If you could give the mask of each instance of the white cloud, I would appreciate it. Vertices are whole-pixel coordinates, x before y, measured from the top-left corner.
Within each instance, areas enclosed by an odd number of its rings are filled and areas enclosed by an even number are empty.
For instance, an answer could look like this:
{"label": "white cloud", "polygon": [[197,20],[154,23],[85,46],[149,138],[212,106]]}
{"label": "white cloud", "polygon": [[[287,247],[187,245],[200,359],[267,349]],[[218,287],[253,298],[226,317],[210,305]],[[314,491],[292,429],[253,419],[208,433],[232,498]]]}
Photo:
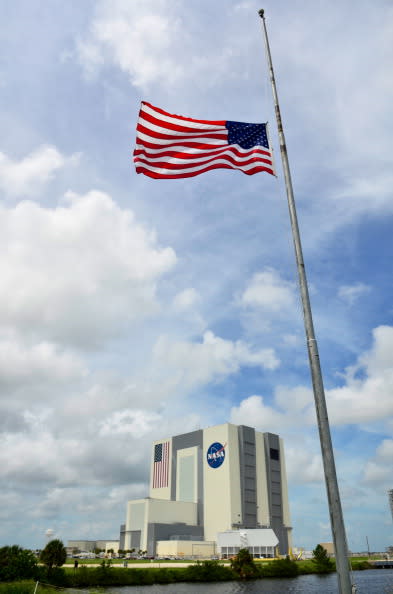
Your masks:
{"label": "white cloud", "polygon": [[175,294],[173,298],[171,309],[167,310],[170,317],[169,325],[172,329],[176,326],[176,332],[183,336],[199,336],[207,328],[207,323],[201,312],[206,296],[203,300],[200,294],[195,288],[189,287]]}
{"label": "white cloud", "polygon": [[392,465],[386,466],[387,465],[382,465],[375,461],[367,461],[364,471],[363,479],[365,483],[374,484],[372,485],[384,484],[389,485],[392,474]]}
{"label": "white cloud", "polygon": [[173,304],[174,308],[180,310],[186,310],[194,305],[200,300],[200,296],[197,291],[193,288],[189,288],[184,290],[174,296]]}
{"label": "white cloud", "polygon": [[[100,434],[96,417],[93,427],[87,423],[82,433],[77,416],[70,420],[66,418],[63,424],[54,422],[56,413],[53,409],[50,415],[35,416],[27,414],[28,426],[23,432],[3,433],[0,439],[0,462],[2,470],[2,479],[13,484],[31,483],[37,490],[49,485],[60,487],[91,485],[120,484],[126,482],[131,469],[135,481],[144,481],[146,472],[143,465],[148,454],[151,435],[145,436],[129,434],[116,434],[117,443],[108,446],[108,433]],[[111,469],[108,476],[107,468]]]}
{"label": "white cloud", "polygon": [[[368,213],[373,215],[377,215],[383,213],[388,214],[392,214],[391,192],[391,188],[393,184],[393,176],[390,171],[382,171],[378,176],[374,176],[370,179],[362,177],[353,179],[347,183],[347,187],[337,193],[334,199],[334,205],[337,210],[337,215],[342,215],[346,218],[351,215]],[[372,200],[369,199],[372,195]]]}
{"label": "white cloud", "polygon": [[110,416],[101,422],[101,426],[99,431],[100,435],[105,436],[121,434],[126,434],[131,435],[135,438],[140,438],[151,432],[157,425],[160,421],[160,417],[157,413],[147,412],[142,410],[128,409],[113,412]]}
{"label": "white cloud", "polygon": [[362,296],[370,292],[371,291],[371,287],[363,283],[359,282],[352,285],[344,285],[339,288],[338,292],[338,296],[346,302],[351,306]]}
{"label": "white cloud", "polygon": [[304,415],[305,410],[311,408],[314,402],[313,393],[311,388],[307,388],[303,386],[298,386],[290,389],[284,386],[277,386],[275,390],[275,396],[274,398],[275,402],[281,409],[290,413],[299,411]]}
{"label": "white cloud", "polygon": [[[145,91],[155,84],[171,89],[181,86],[183,95],[186,90],[185,81],[190,82],[189,89],[197,78],[204,81],[205,86],[212,86],[223,73],[227,76],[233,75],[231,66],[244,53],[237,50],[242,41],[234,35],[235,25],[230,21],[220,28],[220,51],[217,51],[215,31],[209,30],[208,23],[204,28],[204,46],[202,51],[189,24],[193,21],[195,8],[188,5],[186,9],[176,0],[134,0],[130,3],[119,0],[100,0],[87,35],[78,41],[76,49],[79,61],[90,77],[104,64],[114,65],[129,76],[131,83],[136,87]],[[236,76],[247,76],[241,72]]]}
{"label": "white cloud", "polygon": [[231,408],[231,422],[238,424],[250,424],[250,419],[252,419],[252,426],[257,427],[261,431],[271,431],[277,433],[287,432],[292,430],[299,431],[301,428],[315,424],[315,417],[312,394],[311,390],[301,386],[293,388],[287,388],[283,386],[276,387],[274,398],[272,404],[267,404],[264,397],[259,395],[253,395],[242,400],[239,405]]}
{"label": "white cloud", "polygon": [[60,478],[66,482],[71,479],[76,480],[76,475],[64,464],[65,452],[74,450],[81,450],[83,446],[74,440],[59,440],[48,431],[41,430],[34,435],[28,434],[3,434],[0,443],[0,462],[3,480],[13,482],[21,482],[26,481],[34,483],[44,481],[51,481]]}
{"label": "white cloud", "polygon": [[2,340],[0,344],[0,385],[8,388],[17,385],[29,384],[30,388],[35,384],[49,382],[65,382],[82,377],[88,372],[81,360],[71,353],[63,352],[53,344],[45,342],[34,344],[30,347],[15,340]]}
{"label": "white cloud", "polygon": [[324,479],[322,460],[320,453],[311,453],[314,448],[318,451],[320,449],[318,444],[313,445],[305,443],[301,438],[298,442],[298,447],[285,447],[285,458],[288,480],[292,484],[300,485],[306,483],[322,482]]}
{"label": "white cloud", "polygon": [[[330,423],[336,426],[351,424],[359,424],[366,428],[377,422],[388,424],[393,414],[393,401],[391,397],[393,390],[393,326],[381,326],[373,330],[374,343],[371,349],[359,357],[356,365],[346,368],[345,385],[325,391]],[[262,431],[274,426],[278,432],[291,427],[295,424],[298,428],[315,424],[314,401],[311,390],[302,386],[289,388],[277,386],[272,404],[266,404],[262,396],[255,395],[245,399],[236,407],[232,408],[231,415],[233,422],[247,424],[247,419],[253,419],[253,424],[258,425]]]}
{"label": "white cloud", "polygon": [[293,347],[296,347],[304,341],[304,338],[302,341],[299,335],[291,334],[284,334],[282,337],[282,342],[284,346],[293,349]]}
{"label": "white cloud", "polygon": [[155,366],[155,362],[159,363],[161,373],[165,375],[172,386],[180,386],[184,389],[191,389],[205,384],[212,381],[217,381],[238,372],[242,366],[252,366],[273,370],[279,366],[279,361],[276,356],[273,349],[253,349],[247,344],[241,341],[232,341],[223,339],[214,335],[210,330],[203,334],[203,341],[198,343],[182,341],[173,341],[167,336],[161,336],[154,347],[153,370]]}
{"label": "white cloud", "polygon": [[384,439],[380,445],[377,449],[377,454],[379,459],[383,462],[391,464],[393,463],[393,439]]}
{"label": "white cloud", "polygon": [[370,423],[378,421],[386,421],[393,413],[393,401],[391,397],[393,390],[393,327],[387,326],[380,326],[373,330],[373,337],[374,341],[371,350],[360,356],[356,365],[348,368],[345,375],[346,382],[344,386],[327,391],[329,414],[332,423],[338,425],[360,423],[366,426]]}
{"label": "white cloud", "polygon": [[38,148],[25,157],[18,161],[13,160],[3,153],[0,153],[0,188],[7,194],[13,196],[24,196],[36,193],[46,183],[51,179],[56,171],[62,168],[68,163],[75,163],[78,158],[77,154],[70,157],[66,157],[59,152],[56,147],[48,145],[43,145]]}
{"label": "white cloud", "polygon": [[90,28],[90,33],[87,39],[79,41],[77,48],[80,61],[90,75],[100,65],[107,61],[112,62],[129,75],[132,82],[135,86],[144,88],[151,83],[161,81],[169,85],[185,72],[180,60],[175,59],[174,50],[184,35],[180,19],[174,16],[174,7],[167,2],[162,0],[153,3],[149,0],[135,0],[131,3],[115,2],[104,0],[99,3],[95,18]]}
{"label": "white cloud", "polygon": [[231,420],[234,424],[243,424],[255,426],[259,431],[269,431],[278,433],[289,424],[289,418],[284,413],[273,408],[272,406],[266,405],[262,396],[254,395],[241,401],[239,406],[232,407],[230,416]]}
{"label": "white cloud", "polygon": [[[111,406],[101,407],[99,401],[90,401],[85,410],[84,405],[85,394],[81,393],[77,395],[81,406],[70,416],[65,408],[60,411],[59,402],[53,403],[52,407],[37,412],[25,411],[24,416],[26,424],[22,431],[8,432],[3,430],[0,434],[0,465],[3,484],[13,491],[18,484],[22,489],[27,483],[32,493],[43,492],[52,492],[72,489],[81,494],[85,488],[110,486],[122,491],[126,484],[130,495],[138,485],[138,491],[142,491],[142,484],[146,495],[151,442],[157,437],[157,427],[161,428],[158,435],[174,435],[193,430],[201,423],[195,413],[180,417],[139,409],[119,409],[116,394],[112,394]],[[45,514],[45,510],[41,509],[35,512]],[[127,495],[122,503],[126,503]]]}
{"label": "white cloud", "polygon": [[391,487],[391,479],[393,471],[393,439],[384,439],[378,447],[375,454],[374,458],[368,461],[365,466],[363,476],[363,482],[371,484],[384,486],[386,490]]}
{"label": "white cloud", "polygon": [[287,312],[293,308],[295,303],[295,288],[294,283],[289,282],[281,278],[278,272],[271,268],[265,268],[263,271],[255,274],[241,296],[240,300],[240,304],[245,307],[254,307],[266,312],[276,313],[281,312]]}
{"label": "white cloud", "polygon": [[156,292],[156,281],[174,266],[176,257],[172,248],[159,248],[155,235],[136,221],[131,211],[119,208],[108,195],[94,190],[83,196],[67,193],[65,206],[47,209],[31,202],[23,202],[11,209],[1,209],[0,226],[0,256],[3,290],[0,297],[0,321],[5,327],[14,326],[25,332],[34,332],[56,341],[63,341],[81,345],[89,345],[118,333],[131,322],[137,322],[158,311]]}
{"label": "white cloud", "polygon": [[323,481],[323,468],[318,441],[311,428],[316,426],[312,392],[309,388],[299,387],[290,389],[282,386],[276,389],[272,404],[268,404],[263,396],[255,395],[243,399],[238,406],[231,407],[230,421],[236,424],[243,424],[255,427],[260,431],[277,433],[284,438],[285,448],[285,458],[288,480],[293,485],[309,483],[318,483]]}

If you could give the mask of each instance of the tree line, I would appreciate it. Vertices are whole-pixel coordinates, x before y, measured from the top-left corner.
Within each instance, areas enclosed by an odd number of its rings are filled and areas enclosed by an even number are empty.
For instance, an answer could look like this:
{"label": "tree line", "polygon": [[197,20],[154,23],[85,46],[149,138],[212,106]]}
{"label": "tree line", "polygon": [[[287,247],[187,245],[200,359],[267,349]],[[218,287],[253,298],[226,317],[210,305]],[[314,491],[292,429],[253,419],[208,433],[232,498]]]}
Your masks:
{"label": "tree line", "polygon": [[45,582],[54,586],[71,587],[119,586],[182,582],[205,582],[258,579],[266,577],[295,577],[300,574],[309,573],[327,573],[335,570],[335,563],[320,544],[313,550],[313,560],[300,562],[287,558],[259,562],[255,562],[248,549],[242,549],[230,560],[230,564],[224,564],[218,560],[198,561],[194,564],[187,566],[181,564],[177,567],[142,568],[134,567],[130,569],[112,566],[111,560],[103,560],[98,567],[81,566],[72,568],[62,568],[68,555],[61,540],[56,539],[49,542],[38,557],[32,552],[15,545],[0,548],[0,582],[12,582],[28,579]]}

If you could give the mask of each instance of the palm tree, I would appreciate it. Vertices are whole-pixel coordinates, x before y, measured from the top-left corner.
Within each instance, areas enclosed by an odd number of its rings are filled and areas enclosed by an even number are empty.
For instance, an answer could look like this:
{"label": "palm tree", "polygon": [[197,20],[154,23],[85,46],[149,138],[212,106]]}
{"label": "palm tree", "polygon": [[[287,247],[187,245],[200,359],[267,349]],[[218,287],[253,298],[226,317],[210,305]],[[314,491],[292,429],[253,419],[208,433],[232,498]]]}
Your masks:
{"label": "palm tree", "polygon": [[58,567],[62,566],[65,562],[67,557],[66,549],[62,541],[58,539],[53,539],[55,540],[51,540],[41,552],[40,557],[40,561],[46,565],[50,571],[53,566]]}

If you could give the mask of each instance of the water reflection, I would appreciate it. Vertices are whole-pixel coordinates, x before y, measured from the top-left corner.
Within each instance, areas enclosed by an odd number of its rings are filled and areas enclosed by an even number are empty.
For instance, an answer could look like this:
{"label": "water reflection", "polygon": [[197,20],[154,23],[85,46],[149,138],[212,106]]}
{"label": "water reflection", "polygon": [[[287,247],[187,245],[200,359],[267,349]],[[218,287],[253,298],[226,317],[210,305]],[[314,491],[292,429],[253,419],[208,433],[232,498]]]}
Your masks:
{"label": "water reflection", "polygon": [[[337,575],[331,574],[326,576],[310,575],[284,579],[265,579],[252,582],[234,582],[193,584],[189,583],[161,585],[112,588],[105,590],[105,594],[211,594],[338,594]],[[355,582],[358,588],[357,594],[393,594],[393,570],[368,570],[353,573]]]}

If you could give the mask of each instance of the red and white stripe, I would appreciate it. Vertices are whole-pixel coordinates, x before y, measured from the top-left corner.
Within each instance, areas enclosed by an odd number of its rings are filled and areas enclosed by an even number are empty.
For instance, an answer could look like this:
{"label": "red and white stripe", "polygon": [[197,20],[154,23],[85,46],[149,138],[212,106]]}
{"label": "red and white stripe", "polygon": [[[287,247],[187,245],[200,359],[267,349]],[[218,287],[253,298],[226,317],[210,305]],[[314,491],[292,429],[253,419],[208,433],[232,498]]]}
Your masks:
{"label": "red and white stripe", "polygon": [[137,127],[136,147],[134,151],[134,160],[137,173],[142,173],[150,177],[160,179],[168,179],[192,177],[213,169],[220,168],[237,169],[249,175],[264,171],[275,175],[274,171],[272,153],[263,146],[255,146],[250,149],[244,149],[236,144],[228,145],[228,133],[225,120],[214,121],[198,120],[170,114],[146,102],[142,102]]}
{"label": "red and white stripe", "polygon": [[168,486],[169,472],[169,441],[162,443],[162,457],[161,461],[154,462],[153,467],[153,479],[152,488],[162,488]]}

